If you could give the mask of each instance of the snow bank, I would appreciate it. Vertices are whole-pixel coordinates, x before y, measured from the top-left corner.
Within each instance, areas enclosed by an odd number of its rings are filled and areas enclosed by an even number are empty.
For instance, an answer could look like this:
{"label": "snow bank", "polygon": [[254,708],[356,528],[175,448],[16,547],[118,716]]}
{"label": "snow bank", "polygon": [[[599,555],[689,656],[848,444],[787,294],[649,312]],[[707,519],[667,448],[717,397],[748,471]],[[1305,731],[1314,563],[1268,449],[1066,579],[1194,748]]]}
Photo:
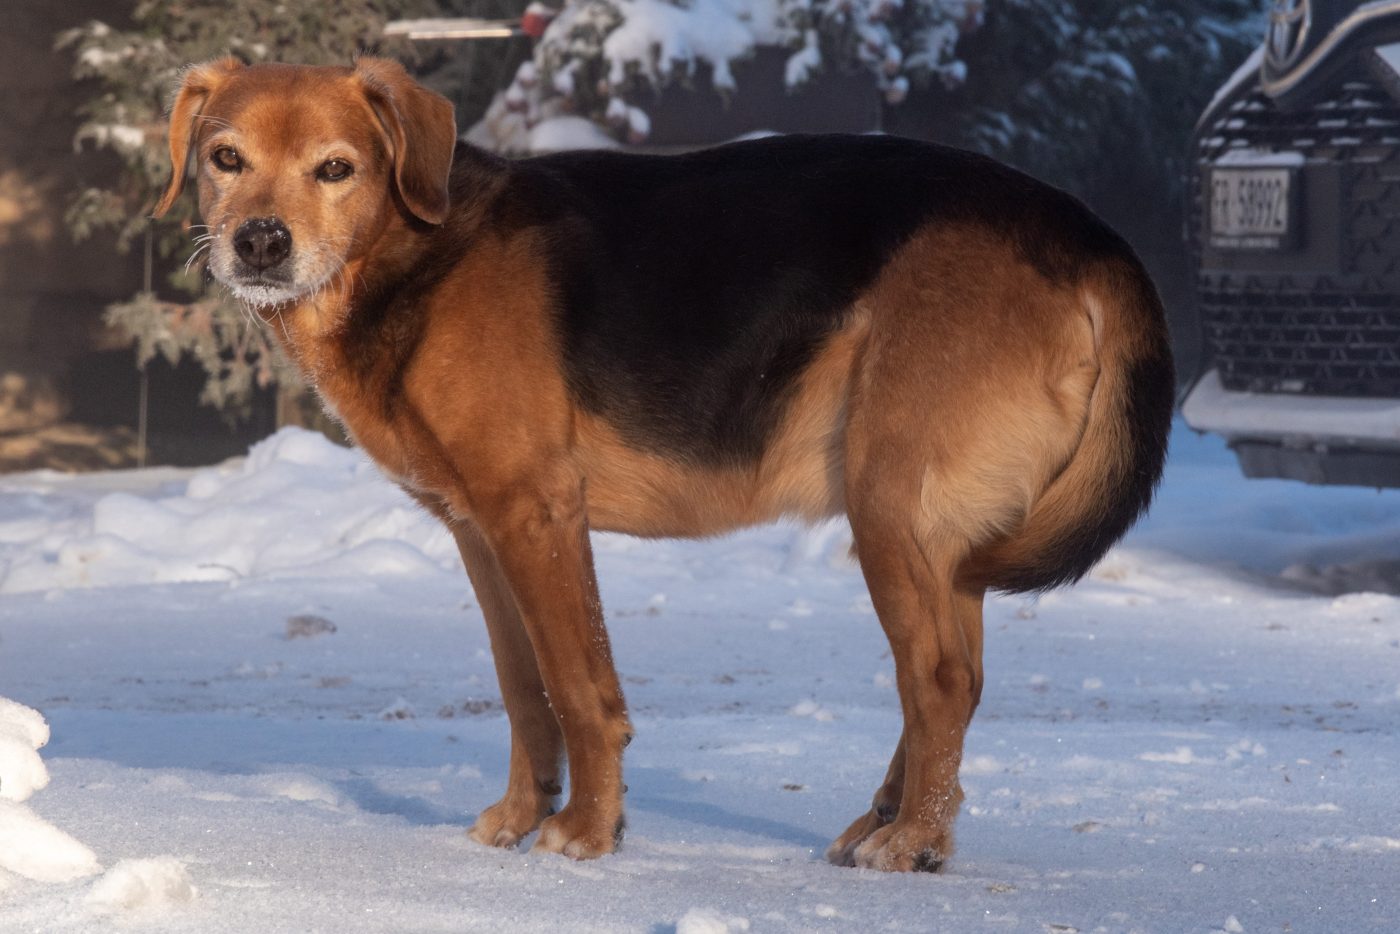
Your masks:
{"label": "snow bank", "polygon": [[34,791],[41,789],[49,782],[47,772],[37,752],[49,741],[49,730],[47,724],[38,712],[6,698],[0,698],[0,799],[18,802],[28,799]]}
{"label": "snow bank", "polygon": [[48,725],[37,711],[5,698],[0,698],[0,868],[39,882],[66,882],[100,871],[95,855],[89,848],[41,818],[20,803],[48,784],[49,775],[37,752],[49,739]]}
{"label": "snow bank", "polygon": [[87,899],[88,906],[99,913],[147,913],[165,910],[192,902],[197,894],[183,863],[169,855],[145,859],[129,859],[120,861],[94,885]]}
{"label": "snow bank", "polygon": [[[448,534],[357,450],[343,448],[314,433],[287,428],[254,446],[246,457],[198,471],[150,471],[72,476],[41,472],[0,477],[0,593],[161,583],[286,578],[421,578],[446,572],[460,581],[460,561]],[[1283,481],[1242,481],[1231,454],[1220,441],[1178,430],[1173,437],[1173,477],[1126,546],[1095,573],[1111,576],[1133,550],[1164,551],[1283,578],[1291,585],[1330,594],[1363,589],[1400,593],[1400,497],[1379,497],[1371,490],[1340,488],[1312,489]],[[809,532],[812,548],[826,554],[835,538],[850,534],[842,522]],[[797,549],[788,556],[785,573],[819,558],[814,551]]]}
{"label": "snow bank", "polygon": [[61,883],[92,875],[101,869],[92,850],[71,836],[34,814],[28,807],[0,799],[0,868],[38,882]]}
{"label": "snow bank", "polygon": [[40,521],[53,513],[47,503],[74,481],[54,477],[45,497],[31,492],[0,514],[0,592],[189,581],[231,580],[286,575],[304,577],[421,574],[456,568],[458,558],[447,534],[399,489],[385,480],[361,452],[337,446],[318,434],[287,428],[254,446],[245,458],[191,473],[186,482],[145,489],[105,493],[92,504],[91,511],[60,521]]}

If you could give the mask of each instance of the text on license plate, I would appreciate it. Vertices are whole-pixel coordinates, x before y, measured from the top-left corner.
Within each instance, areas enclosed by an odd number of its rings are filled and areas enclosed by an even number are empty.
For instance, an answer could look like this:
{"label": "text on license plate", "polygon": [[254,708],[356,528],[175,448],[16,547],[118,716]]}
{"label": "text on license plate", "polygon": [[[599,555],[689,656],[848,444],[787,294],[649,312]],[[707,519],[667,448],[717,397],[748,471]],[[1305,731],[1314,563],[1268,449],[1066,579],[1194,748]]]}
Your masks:
{"label": "text on license plate", "polygon": [[1291,172],[1287,169],[1216,169],[1211,172],[1210,229],[1213,238],[1259,238],[1257,243],[1247,245],[1276,245],[1289,233]]}

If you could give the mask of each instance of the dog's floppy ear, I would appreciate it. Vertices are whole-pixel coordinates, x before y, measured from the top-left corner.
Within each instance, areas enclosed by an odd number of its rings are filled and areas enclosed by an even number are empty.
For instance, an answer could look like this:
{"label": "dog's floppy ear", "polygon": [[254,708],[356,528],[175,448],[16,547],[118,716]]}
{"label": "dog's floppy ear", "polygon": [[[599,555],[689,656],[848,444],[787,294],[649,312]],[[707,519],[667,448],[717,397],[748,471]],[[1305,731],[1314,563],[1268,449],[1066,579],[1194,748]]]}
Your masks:
{"label": "dog's floppy ear", "polygon": [[448,181],[456,140],[455,110],[448,100],[416,83],[398,62],[388,59],[366,56],[356,60],[355,73],[363,86],[366,97],[388,136],[398,190],[405,205],[415,216],[431,224],[441,224],[446,220],[449,204]]}
{"label": "dog's floppy ear", "polygon": [[192,66],[186,70],[171,113],[169,135],[169,149],[172,167],[172,175],[164,193],[154,209],[153,216],[159,218],[169,210],[184,188],[188,156],[195,134],[195,121],[210,96],[219,85],[232,74],[245,66],[239,60],[230,56],[201,65]]}

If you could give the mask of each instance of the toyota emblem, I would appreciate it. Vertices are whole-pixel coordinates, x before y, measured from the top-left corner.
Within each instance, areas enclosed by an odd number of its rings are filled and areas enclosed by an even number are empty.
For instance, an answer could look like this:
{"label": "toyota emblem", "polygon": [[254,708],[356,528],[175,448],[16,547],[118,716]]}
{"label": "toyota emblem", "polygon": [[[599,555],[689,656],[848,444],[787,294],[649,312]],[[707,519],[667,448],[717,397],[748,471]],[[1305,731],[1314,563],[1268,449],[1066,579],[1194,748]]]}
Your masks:
{"label": "toyota emblem", "polygon": [[1266,48],[1266,55],[1270,66],[1276,74],[1285,71],[1297,61],[1304,47],[1311,18],[1310,0],[1273,0],[1270,16]]}

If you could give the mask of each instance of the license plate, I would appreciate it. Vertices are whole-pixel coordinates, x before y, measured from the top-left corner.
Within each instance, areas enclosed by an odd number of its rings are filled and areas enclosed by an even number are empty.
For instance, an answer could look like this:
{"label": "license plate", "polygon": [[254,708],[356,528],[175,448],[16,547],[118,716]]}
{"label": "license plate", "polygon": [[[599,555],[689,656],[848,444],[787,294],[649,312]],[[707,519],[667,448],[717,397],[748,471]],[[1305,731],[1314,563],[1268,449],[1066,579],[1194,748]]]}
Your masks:
{"label": "license plate", "polygon": [[1232,169],[1216,168],[1210,174],[1210,244],[1218,248],[1251,249],[1278,249],[1290,245],[1294,222],[1293,205],[1294,171],[1287,168],[1248,168]]}

